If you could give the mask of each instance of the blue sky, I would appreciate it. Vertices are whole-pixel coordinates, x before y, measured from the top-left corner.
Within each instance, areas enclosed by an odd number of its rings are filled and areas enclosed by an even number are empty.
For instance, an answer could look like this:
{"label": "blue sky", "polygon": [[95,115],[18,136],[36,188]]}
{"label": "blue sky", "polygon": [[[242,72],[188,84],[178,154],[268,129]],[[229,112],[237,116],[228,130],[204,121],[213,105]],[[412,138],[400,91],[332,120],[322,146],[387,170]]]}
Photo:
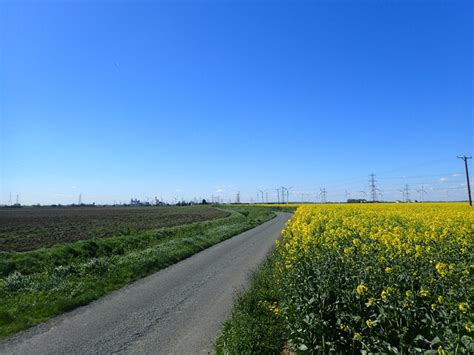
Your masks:
{"label": "blue sky", "polygon": [[423,182],[431,199],[465,199],[464,167],[456,155],[473,154],[473,6],[471,1],[50,1],[25,2],[20,0],[0,2],[1,203],[8,203],[10,193],[19,194],[21,203],[71,203],[82,193],[84,202],[106,203],[157,196],[165,199],[219,196],[227,201],[240,191],[244,201],[256,198],[257,188],[268,191],[270,200],[276,198],[275,187],[293,186],[291,199],[315,200],[320,187],[326,187],[330,201],[345,199],[345,189],[358,198],[367,187],[369,174],[374,172],[386,199],[401,198],[400,188],[409,183],[413,198]]}

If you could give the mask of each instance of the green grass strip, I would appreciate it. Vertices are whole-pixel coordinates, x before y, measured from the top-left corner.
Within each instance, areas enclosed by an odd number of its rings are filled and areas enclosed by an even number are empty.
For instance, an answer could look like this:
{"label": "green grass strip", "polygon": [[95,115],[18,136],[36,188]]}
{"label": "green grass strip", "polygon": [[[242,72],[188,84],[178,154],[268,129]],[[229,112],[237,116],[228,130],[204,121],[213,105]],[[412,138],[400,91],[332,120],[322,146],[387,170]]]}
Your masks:
{"label": "green grass strip", "polygon": [[217,340],[215,347],[216,355],[233,354],[280,354],[285,344],[287,337],[283,321],[280,316],[279,311],[280,290],[276,287],[274,279],[274,270],[275,256],[271,255],[253,276],[249,289],[241,295],[237,300],[230,318],[225,322],[221,336]]}

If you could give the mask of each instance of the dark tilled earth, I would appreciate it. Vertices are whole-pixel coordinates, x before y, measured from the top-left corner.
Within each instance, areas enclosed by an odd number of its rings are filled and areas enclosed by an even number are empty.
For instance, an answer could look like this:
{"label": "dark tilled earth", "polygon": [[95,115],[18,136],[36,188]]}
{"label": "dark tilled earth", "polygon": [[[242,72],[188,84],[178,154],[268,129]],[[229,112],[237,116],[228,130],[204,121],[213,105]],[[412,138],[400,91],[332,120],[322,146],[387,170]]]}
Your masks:
{"label": "dark tilled earth", "polygon": [[188,207],[112,207],[108,208],[98,207],[54,208],[34,208],[0,209],[0,251],[27,251],[62,243],[88,239],[130,234],[136,231],[174,226],[225,217],[230,213],[208,206],[190,206]]}

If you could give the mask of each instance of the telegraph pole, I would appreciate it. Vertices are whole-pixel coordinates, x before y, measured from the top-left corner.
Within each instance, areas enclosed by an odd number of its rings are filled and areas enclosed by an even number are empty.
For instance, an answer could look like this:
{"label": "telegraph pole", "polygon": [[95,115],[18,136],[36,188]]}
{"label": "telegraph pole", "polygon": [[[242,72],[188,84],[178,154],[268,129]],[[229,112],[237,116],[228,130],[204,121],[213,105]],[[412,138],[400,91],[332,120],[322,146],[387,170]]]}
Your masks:
{"label": "telegraph pole", "polygon": [[465,156],[459,156],[456,158],[464,160],[465,168],[467,182],[468,194],[469,201],[469,205],[472,206],[472,202],[471,193],[470,183],[468,167],[467,160],[472,158],[471,156],[467,156],[463,155]]}
{"label": "telegraph pole", "polygon": [[280,189],[278,188],[276,189],[277,193],[277,199],[279,205],[280,202]]}

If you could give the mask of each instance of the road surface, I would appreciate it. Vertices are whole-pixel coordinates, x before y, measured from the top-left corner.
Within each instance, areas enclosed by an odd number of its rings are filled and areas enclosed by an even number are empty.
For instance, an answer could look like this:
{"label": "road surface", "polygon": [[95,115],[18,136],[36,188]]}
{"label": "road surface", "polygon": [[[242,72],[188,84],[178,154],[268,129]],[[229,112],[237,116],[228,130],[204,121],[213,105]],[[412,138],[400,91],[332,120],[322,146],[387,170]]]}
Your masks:
{"label": "road surface", "polygon": [[67,354],[116,353],[181,354],[207,354],[212,351],[213,344],[224,322],[231,312],[236,294],[244,288],[251,274],[263,260],[279,235],[290,214],[286,213],[278,213],[277,217],[257,227],[218,244],[176,264],[118,290],[88,305],[57,317],[14,336],[7,341],[0,344],[0,354]]}

